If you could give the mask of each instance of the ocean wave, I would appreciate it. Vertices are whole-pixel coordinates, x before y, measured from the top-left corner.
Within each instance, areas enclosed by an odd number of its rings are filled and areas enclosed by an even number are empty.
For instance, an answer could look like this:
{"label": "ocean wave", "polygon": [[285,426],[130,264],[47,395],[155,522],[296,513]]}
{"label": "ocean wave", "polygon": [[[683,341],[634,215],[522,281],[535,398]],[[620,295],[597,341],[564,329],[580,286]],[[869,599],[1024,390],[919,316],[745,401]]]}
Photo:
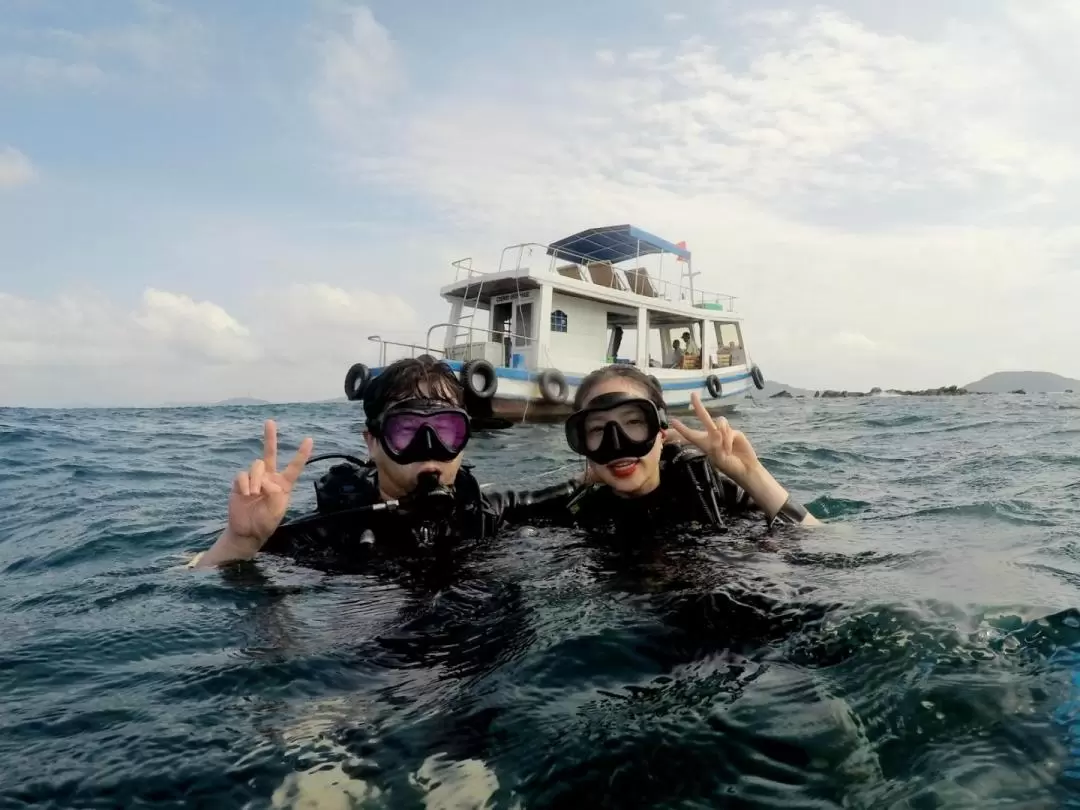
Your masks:
{"label": "ocean wave", "polygon": [[1057,524],[1051,519],[1034,503],[1022,501],[984,501],[952,505],[937,506],[920,509],[907,513],[902,517],[909,518],[923,518],[928,517],[966,519],[987,519],[1022,525],[1045,526],[1049,527]]}
{"label": "ocean wave", "polygon": [[935,417],[930,414],[907,413],[880,417],[863,417],[860,421],[868,427],[877,428],[889,428],[904,427],[934,420]]}

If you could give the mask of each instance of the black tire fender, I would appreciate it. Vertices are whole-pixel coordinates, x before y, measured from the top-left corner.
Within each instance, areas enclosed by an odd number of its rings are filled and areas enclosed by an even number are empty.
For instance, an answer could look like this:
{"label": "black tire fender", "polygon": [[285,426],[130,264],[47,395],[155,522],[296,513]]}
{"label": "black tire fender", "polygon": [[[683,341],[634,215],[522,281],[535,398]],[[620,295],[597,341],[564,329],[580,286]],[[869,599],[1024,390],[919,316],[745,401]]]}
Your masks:
{"label": "black tire fender", "polygon": [[346,396],[348,400],[353,401],[360,400],[363,396],[364,390],[371,379],[371,371],[364,363],[355,363],[349,369],[345,377],[344,386]]}
{"label": "black tire fender", "polygon": [[537,381],[541,397],[545,401],[552,404],[560,404],[565,403],[569,395],[569,386],[562,372],[557,369],[551,368],[542,371],[538,374]]}
{"label": "black tire fender", "polygon": [[705,381],[706,387],[711,397],[716,398],[720,398],[722,395],[722,387],[721,382],[717,375],[709,375]]}
{"label": "black tire fender", "polygon": [[759,390],[763,390],[765,386],[765,378],[760,368],[755,364],[751,369],[751,377],[755,387]]}
{"label": "black tire fender", "polygon": [[483,359],[474,359],[464,364],[460,373],[460,379],[463,386],[468,393],[477,398],[483,400],[489,399],[495,395],[498,385],[498,381],[494,366],[489,362]]}

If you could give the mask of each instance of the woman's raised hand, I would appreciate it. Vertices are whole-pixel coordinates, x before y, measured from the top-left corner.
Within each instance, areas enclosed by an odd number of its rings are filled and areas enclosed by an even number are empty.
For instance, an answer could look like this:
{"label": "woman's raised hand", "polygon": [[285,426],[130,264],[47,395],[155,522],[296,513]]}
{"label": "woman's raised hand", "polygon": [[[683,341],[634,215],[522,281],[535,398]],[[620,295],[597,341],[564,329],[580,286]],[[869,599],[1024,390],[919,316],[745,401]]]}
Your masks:
{"label": "woman's raised hand", "polygon": [[313,450],[313,440],[305,437],[296,454],[284,470],[277,472],[277,430],[274,420],[266,420],[264,427],[264,448],[263,457],[254,461],[249,470],[238,473],[234,480],[228,504],[228,532],[232,534],[234,540],[243,541],[260,548],[279,526],[288,507],[292,490]]}
{"label": "woman's raised hand", "polygon": [[680,435],[696,446],[708,456],[713,466],[745,489],[762,466],[751,444],[744,434],[734,429],[723,416],[714,421],[703,405],[697,392],[691,394],[692,407],[705,428],[701,430],[692,429],[676,418],[671,418],[671,424]]}

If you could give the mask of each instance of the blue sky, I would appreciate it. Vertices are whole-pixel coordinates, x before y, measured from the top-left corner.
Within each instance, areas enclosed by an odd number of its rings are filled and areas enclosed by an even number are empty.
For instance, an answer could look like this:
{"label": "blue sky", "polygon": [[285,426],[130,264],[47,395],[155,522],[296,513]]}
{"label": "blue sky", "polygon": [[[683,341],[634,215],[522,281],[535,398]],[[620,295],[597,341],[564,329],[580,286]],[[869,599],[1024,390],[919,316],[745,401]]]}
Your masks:
{"label": "blue sky", "polygon": [[368,333],[416,335],[446,315],[435,288],[451,279],[450,261],[470,254],[490,266],[505,243],[550,240],[585,227],[626,221],[691,245],[704,285],[741,296],[751,352],[772,377],[816,387],[921,386],[965,382],[1000,368],[1039,367],[1080,376],[1072,351],[1078,232],[1074,217],[1080,168],[1079,64],[1080,8],[1070,2],[919,2],[886,8],[880,3],[623,2],[519,4],[499,2],[217,2],[0,0],[0,404],[146,403],[248,394],[283,400],[336,396],[347,364],[366,357]]}

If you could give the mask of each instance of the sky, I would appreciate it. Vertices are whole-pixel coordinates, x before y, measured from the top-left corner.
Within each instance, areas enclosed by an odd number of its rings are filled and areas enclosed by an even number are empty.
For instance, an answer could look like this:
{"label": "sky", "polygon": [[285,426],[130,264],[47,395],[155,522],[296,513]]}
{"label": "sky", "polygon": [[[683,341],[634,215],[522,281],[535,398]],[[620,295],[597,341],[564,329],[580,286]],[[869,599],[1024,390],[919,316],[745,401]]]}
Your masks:
{"label": "sky", "polygon": [[1080,377],[1076,319],[1080,298],[1080,49],[1080,4],[1069,0],[985,0],[807,3],[632,0],[523,4],[484,0],[374,0],[366,5],[337,1],[0,0],[0,406],[144,405],[250,396],[281,402],[339,397],[348,365],[373,359],[369,334],[414,339],[448,314],[437,288],[453,280],[451,261],[469,256],[479,268],[494,269],[503,245],[550,241],[590,226],[631,223],[692,249],[698,286],[738,296],[748,351],[769,378],[809,388],[925,387],[969,382],[995,370],[1039,369]]}

